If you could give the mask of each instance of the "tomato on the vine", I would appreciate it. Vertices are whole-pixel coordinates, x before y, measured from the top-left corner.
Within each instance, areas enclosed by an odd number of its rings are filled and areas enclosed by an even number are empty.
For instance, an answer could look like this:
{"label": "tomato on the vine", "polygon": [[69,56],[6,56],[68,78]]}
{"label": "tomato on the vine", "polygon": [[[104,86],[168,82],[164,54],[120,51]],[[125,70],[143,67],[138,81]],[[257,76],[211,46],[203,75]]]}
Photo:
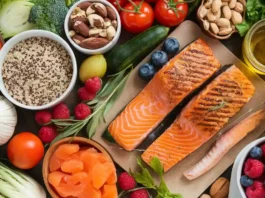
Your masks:
{"label": "tomato on the vine", "polygon": [[42,158],[44,154],[44,147],[40,139],[35,135],[31,133],[27,132],[22,132],[22,133],[15,135],[8,144],[7,151],[8,158],[12,164],[18,168],[23,169],[28,169],[32,168],[37,165]]}
{"label": "tomato on the vine", "polygon": [[159,0],[145,0],[145,2],[150,3],[155,3]]}
{"label": "tomato on the vine", "polygon": [[127,2],[127,0],[107,0],[119,11],[120,10],[118,5],[119,3],[120,7],[123,7]]}
{"label": "tomato on the vine", "polygon": [[121,22],[124,28],[128,31],[132,33],[140,33],[151,27],[154,21],[154,13],[152,8],[148,3],[141,1],[136,1],[132,2],[132,1],[126,4],[123,8],[120,14]]}
{"label": "tomato on the vine", "polygon": [[155,6],[155,17],[158,22],[162,25],[169,27],[173,27],[178,25],[185,20],[186,17],[188,13],[188,7],[187,3],[184,3],[179,0],[158,0],[158,1]]}

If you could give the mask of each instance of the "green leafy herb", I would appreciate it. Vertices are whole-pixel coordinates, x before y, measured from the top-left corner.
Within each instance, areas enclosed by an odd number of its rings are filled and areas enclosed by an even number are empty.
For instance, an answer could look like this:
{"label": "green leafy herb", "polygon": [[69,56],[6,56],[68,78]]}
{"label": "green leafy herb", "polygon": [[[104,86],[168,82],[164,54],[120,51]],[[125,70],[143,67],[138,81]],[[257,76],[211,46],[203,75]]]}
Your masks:
{"label": "green leafy herb", "polygon": [[144,167],[143,163],[139,157],[137,160],[137,162],[141,169],[141,172],[134,173],[133,174],[131,170],[130,173],[135,179],[137,183],[141,184],[147,189],[152,189],[156,191],[158,193],[157,194],[156,198],[181,198],[183,197],[179,194],[174,194],[170,192],[164,180],[163,175],[164,171],[163,166],[160,161],[159,158],[155,157],[151,160],[150,164],[151,168],[158,174],[160,178],[160,182],[159,186],[156,185],[154,180],[147,168]]}
{"label": "green leafy herb", "polygon": [[52,142],[53,143],[57,141],[66,137],[74,135],[75,137],[87,124],[87,133],[89,138],[92,138],[95,133],[98,126],[101,121],[103,121],[106,114],[110,109],[120,94],[132,70],[129,72],[127,72],[128,68],[126,68],[116,76],[110,78],[105,84],[101,91],[97,95],[95,99],[87,103],[89,105],[93,107],[93,112],[90,116],[83,120],[76,120],[72,119],[62,120],[52,120],[53,123],[58,127],[61,132]]}
{"label": "green leafy herb", "polygon": [[226,101],[222,101],[221,103],[209,109],[208,111],[215,111],[224,107],[227,103]]}
{"label": "green leafy herb", "polygon": [[236,27],[238,31],[242,37],[245,36],[245,35],[251,27],[253,25],[258,21],[262,19],[265,19],[265,3],[260,0],[247,0],[246,9],[246,13],[245,20],[240,24],[236,25]]}

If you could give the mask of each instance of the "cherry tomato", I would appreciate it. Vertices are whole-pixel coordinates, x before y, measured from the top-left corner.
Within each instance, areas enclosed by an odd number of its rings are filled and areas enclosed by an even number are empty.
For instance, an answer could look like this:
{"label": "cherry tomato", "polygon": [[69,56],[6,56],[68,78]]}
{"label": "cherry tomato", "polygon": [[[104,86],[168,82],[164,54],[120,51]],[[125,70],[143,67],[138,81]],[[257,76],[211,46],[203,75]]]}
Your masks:
{"label": "cherry tomato", "polygon": [[145,2],[136,1],[134,2],[130,2],[126,4],[123,8],[125,9],[120,12],[121,22],[123,26],[128,32],[135,33],[140,33],[152,26],[154,19],[154,13],[152,8],[149,4]]}
{"label": "cherry tomato", "polygon": [[122,8],[127,2],[127,0],[108,0],[118,11],[120,10],[118,5],[117,2],[118,1],[119,4]]}
{"label": "cherry tomato", "polygon": [[145,0],[145,2],[152,4],[150,3],[155,3],[159,0]]}
{"label": "cherry tomato", "polygon": [[8,144],[7,150],[7,154],[9,159],[12,164],[18,168],[23,169],[28,169],[32,168],[38,164],[42,158],[44,154],[44,147],[40,139],[35,135],[29,132],[22,132],[22,133],[15,135]]}
{"label": "cherry tomato", "polygon": [[158,0],[158,1],[155,6],[155,16],[157,21],[162,25],[169,27],[177,26],[178,25],[182,22],[183,22],[186,17],[188,13],[188,7],[187,3],[182,3],[178,1],[180,0]]}

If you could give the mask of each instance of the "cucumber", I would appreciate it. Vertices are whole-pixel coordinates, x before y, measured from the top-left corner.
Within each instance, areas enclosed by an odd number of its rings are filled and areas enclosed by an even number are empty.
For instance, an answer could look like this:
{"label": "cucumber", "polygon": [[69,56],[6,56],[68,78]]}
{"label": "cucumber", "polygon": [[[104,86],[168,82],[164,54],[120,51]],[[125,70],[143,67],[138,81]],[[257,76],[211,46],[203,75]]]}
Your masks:
{"label": "cucumber", "polygon": [[146,56],[154,49],[168,36],[169,28],[162,26],[157,25],[150,28],[144,32],[138,35],[132,39],[121,45],[113,49],[106,57],[108,69],[110,73],[116,73],[124,69],[130,65],[133,65],[134,67]]}

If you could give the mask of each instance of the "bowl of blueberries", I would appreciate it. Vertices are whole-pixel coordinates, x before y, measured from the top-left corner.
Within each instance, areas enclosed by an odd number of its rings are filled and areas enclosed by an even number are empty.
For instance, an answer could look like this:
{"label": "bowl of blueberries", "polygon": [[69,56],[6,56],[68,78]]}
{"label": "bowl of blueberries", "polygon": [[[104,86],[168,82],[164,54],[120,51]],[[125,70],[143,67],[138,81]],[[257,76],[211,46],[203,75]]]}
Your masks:
{"label": "bowl of blueberries", "polygon": [[175,38],[171,37],[168,37],[164,42],[161,50],[154,51],[151,55],[150,61],[149,62],[144,64],[139,67],[138,74],[140,78],[146,81],[150,81],[153,78],[157,71],[158,71],[165,65],[166,65],[171,58],[178,54],[180,47],[179,41]]}
{"label": "bowl of blueberries", "polygon": [[230,187],[229,198],[265,198],[265,137],[263,137],[254,141],[248,145],[240,152],[235,161],[232,172]]}

